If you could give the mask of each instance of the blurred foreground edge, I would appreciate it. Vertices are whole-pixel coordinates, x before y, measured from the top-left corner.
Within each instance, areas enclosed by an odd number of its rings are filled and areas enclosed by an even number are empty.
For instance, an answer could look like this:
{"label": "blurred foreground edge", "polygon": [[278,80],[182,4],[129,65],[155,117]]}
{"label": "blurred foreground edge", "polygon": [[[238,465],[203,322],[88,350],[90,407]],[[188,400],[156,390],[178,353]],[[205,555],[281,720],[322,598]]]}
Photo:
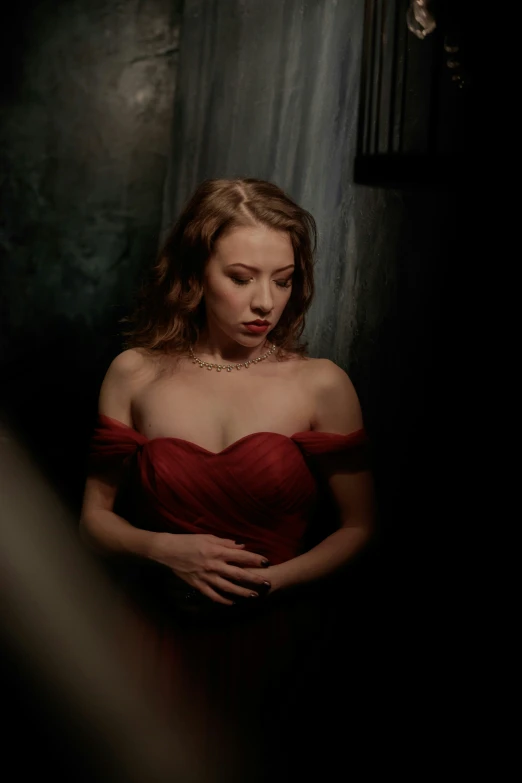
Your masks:
{"label": "blurred foreground edge", "polygon": [[[166,716],[133,664],[133,645],[139,641],[132,615],[79,542],[76,523],[43,479],[0,415],[0,574],[2,597],[0,608],[0,638],[2,642],[5,681],[13,690],[4,705],[13,738],[13,757],[23,773],[32,764],[40,776],[48,765],[55,781],[59,780],[59,770],[53,760],[59,759],[65,766],[64,779],[120,783],[213,783],[219,779],[199,765],[200,753],[190,737],[183,735],[183,713],[190,705],[180,705],[175,719]],[[42,736],[47,754],[39,755],[36,733],[31,731],[31,715],[26,715],[27,703],[34,704],[36,719],[42,718]]]}

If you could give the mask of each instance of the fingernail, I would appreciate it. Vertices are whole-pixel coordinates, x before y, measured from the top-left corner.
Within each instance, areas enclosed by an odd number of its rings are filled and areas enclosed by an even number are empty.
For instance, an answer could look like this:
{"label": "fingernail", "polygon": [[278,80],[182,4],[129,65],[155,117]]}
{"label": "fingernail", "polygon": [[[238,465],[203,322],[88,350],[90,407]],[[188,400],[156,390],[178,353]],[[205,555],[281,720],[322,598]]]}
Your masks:
{"label": "fingernail", "polygon": [[266,559],[262,561],[261,564],[262,567],[268,567],[270,566],[270,562]]}
{"label": "fingernail", "polygon": [[264,581],[263,584],[265,587],[269,588],[271,587],[271,583],[267,581]]}
{"label": "fingernail", "polygon": [[250,595],[250,597],[259,597],[258,594],[259,593],[251,592]]}

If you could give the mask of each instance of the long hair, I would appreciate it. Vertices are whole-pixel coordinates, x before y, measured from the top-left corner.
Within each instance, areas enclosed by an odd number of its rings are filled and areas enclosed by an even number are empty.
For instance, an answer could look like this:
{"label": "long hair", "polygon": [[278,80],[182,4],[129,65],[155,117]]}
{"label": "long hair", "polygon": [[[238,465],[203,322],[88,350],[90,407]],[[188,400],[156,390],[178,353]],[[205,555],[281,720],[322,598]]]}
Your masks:
{"label": "long hair", "polygon": [[278,348],[278,359],[287,351],[304,354],[307,346],[299,342],[305,325],[305,315],[311,303],[314,291],[313,268],[316,243],[316,225],[312,215],[298,205],[274,184],[257,179],[205,180],[197,189],[166,238],[148,278],[141,290],[134,312],[128,320],[133,325],[126,333],[128,347],[141,347],[150,351],[180,354],[196,343],[206,320],[203,296],[203,277],[206,262],[211,255],[217,240],[232,228],[259,224],[289,233],[294,253],[295,266],[291,296],[276,327],[270,333],[270,339]]}

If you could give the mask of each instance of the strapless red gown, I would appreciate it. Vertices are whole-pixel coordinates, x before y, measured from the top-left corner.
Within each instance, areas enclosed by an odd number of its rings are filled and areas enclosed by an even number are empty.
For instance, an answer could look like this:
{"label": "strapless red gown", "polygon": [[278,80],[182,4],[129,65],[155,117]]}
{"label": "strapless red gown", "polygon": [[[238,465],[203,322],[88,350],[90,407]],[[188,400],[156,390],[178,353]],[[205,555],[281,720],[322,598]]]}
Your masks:
{"label": "strapless red gown", "polygon": [[[254,780],[252,757],[257,752],[274,774],[275,757],[281,750],[279,726],[299,723],[299,691],[312,688],[326,634],[324,605],[317,590],[300,590],[259,599],[245,599],[242,606],[215,607],[215,611],[192,614],[184,612],[168,597],[174,578],[166,568],[146,565],[133,572],[131,594],[137,596],[141,614],[149,619],[147,666],[156,668],[159,686],[174,703],[185,697],[191,706],[191,726],[211,764],[227,770],[225,747],[237,758],[241,751],[247,752],[249,773],[239,772],[237,780]],[[150,439],[116,420],[100,415],[92,442],[91,470],[100,474],[126,463],[126,514],[132,523],[144,529],[176,533],[209,533],[245,544],[247,549],[265,556],[273,565],[292,559],[307,548],[309,532],[324,523],[323,538],[330,530],[317,462],[324,456],[342,455],[344,469],[353,455],[353,470],[365,467],[366,435],[362,429],[347,435],[309,431],[287,436],[271,432],[258,432],[244,437],[217,453],[175,436]]]}

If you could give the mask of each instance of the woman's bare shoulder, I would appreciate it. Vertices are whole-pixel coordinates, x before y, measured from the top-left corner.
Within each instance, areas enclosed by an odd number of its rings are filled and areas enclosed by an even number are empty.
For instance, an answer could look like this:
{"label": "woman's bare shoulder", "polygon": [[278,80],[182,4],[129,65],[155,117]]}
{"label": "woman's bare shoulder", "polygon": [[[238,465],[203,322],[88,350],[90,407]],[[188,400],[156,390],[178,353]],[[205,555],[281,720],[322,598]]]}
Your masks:
{"label": "woman's bare shoulder", "polygon": [[305,371],[309,388],[314,397],[316,414],[315,428],[327,431],[350,431],[363,425],[359,400],[353,384],[346,371],[329,359],[323,358],[314,358],[308,360]]}
{"label": "woman's bare shoulder", "polygon": [[307,357],[305,366],[308,373],[315,379],[328,385],[349,381],[348,375],[341,367],[331,360],[326,358],[313,358]]}
{"label": "woman's bare shoulder", "polygon": [[99,407],[99,412],[132,425],[131,408],[132,399],[139,390],[152,376],[154,370],[152,361],[145,351],[133,348],[124,351],[116,356],[112,361],[107,371],[100,390]]}
{"label": "woman's bare shoulder", "polygon": [[336,377],[338,381],[342,375],[346,375],[343,370],[334,363],[328,359],[310,357],[302,354],[296,354],[288,352],[284,356],[283,361],[291,368],[291,372],[296,374],[301,378],[305,379],[310,382],[335,383]]}
{"label": "woman's bare shoulder", "polygon": [[141,372],[151,366],[151,359],[145,350],[138,348],[132,348],[123,351],[113,359],[106,374],[116,378],[121,377],[129,378]]}

